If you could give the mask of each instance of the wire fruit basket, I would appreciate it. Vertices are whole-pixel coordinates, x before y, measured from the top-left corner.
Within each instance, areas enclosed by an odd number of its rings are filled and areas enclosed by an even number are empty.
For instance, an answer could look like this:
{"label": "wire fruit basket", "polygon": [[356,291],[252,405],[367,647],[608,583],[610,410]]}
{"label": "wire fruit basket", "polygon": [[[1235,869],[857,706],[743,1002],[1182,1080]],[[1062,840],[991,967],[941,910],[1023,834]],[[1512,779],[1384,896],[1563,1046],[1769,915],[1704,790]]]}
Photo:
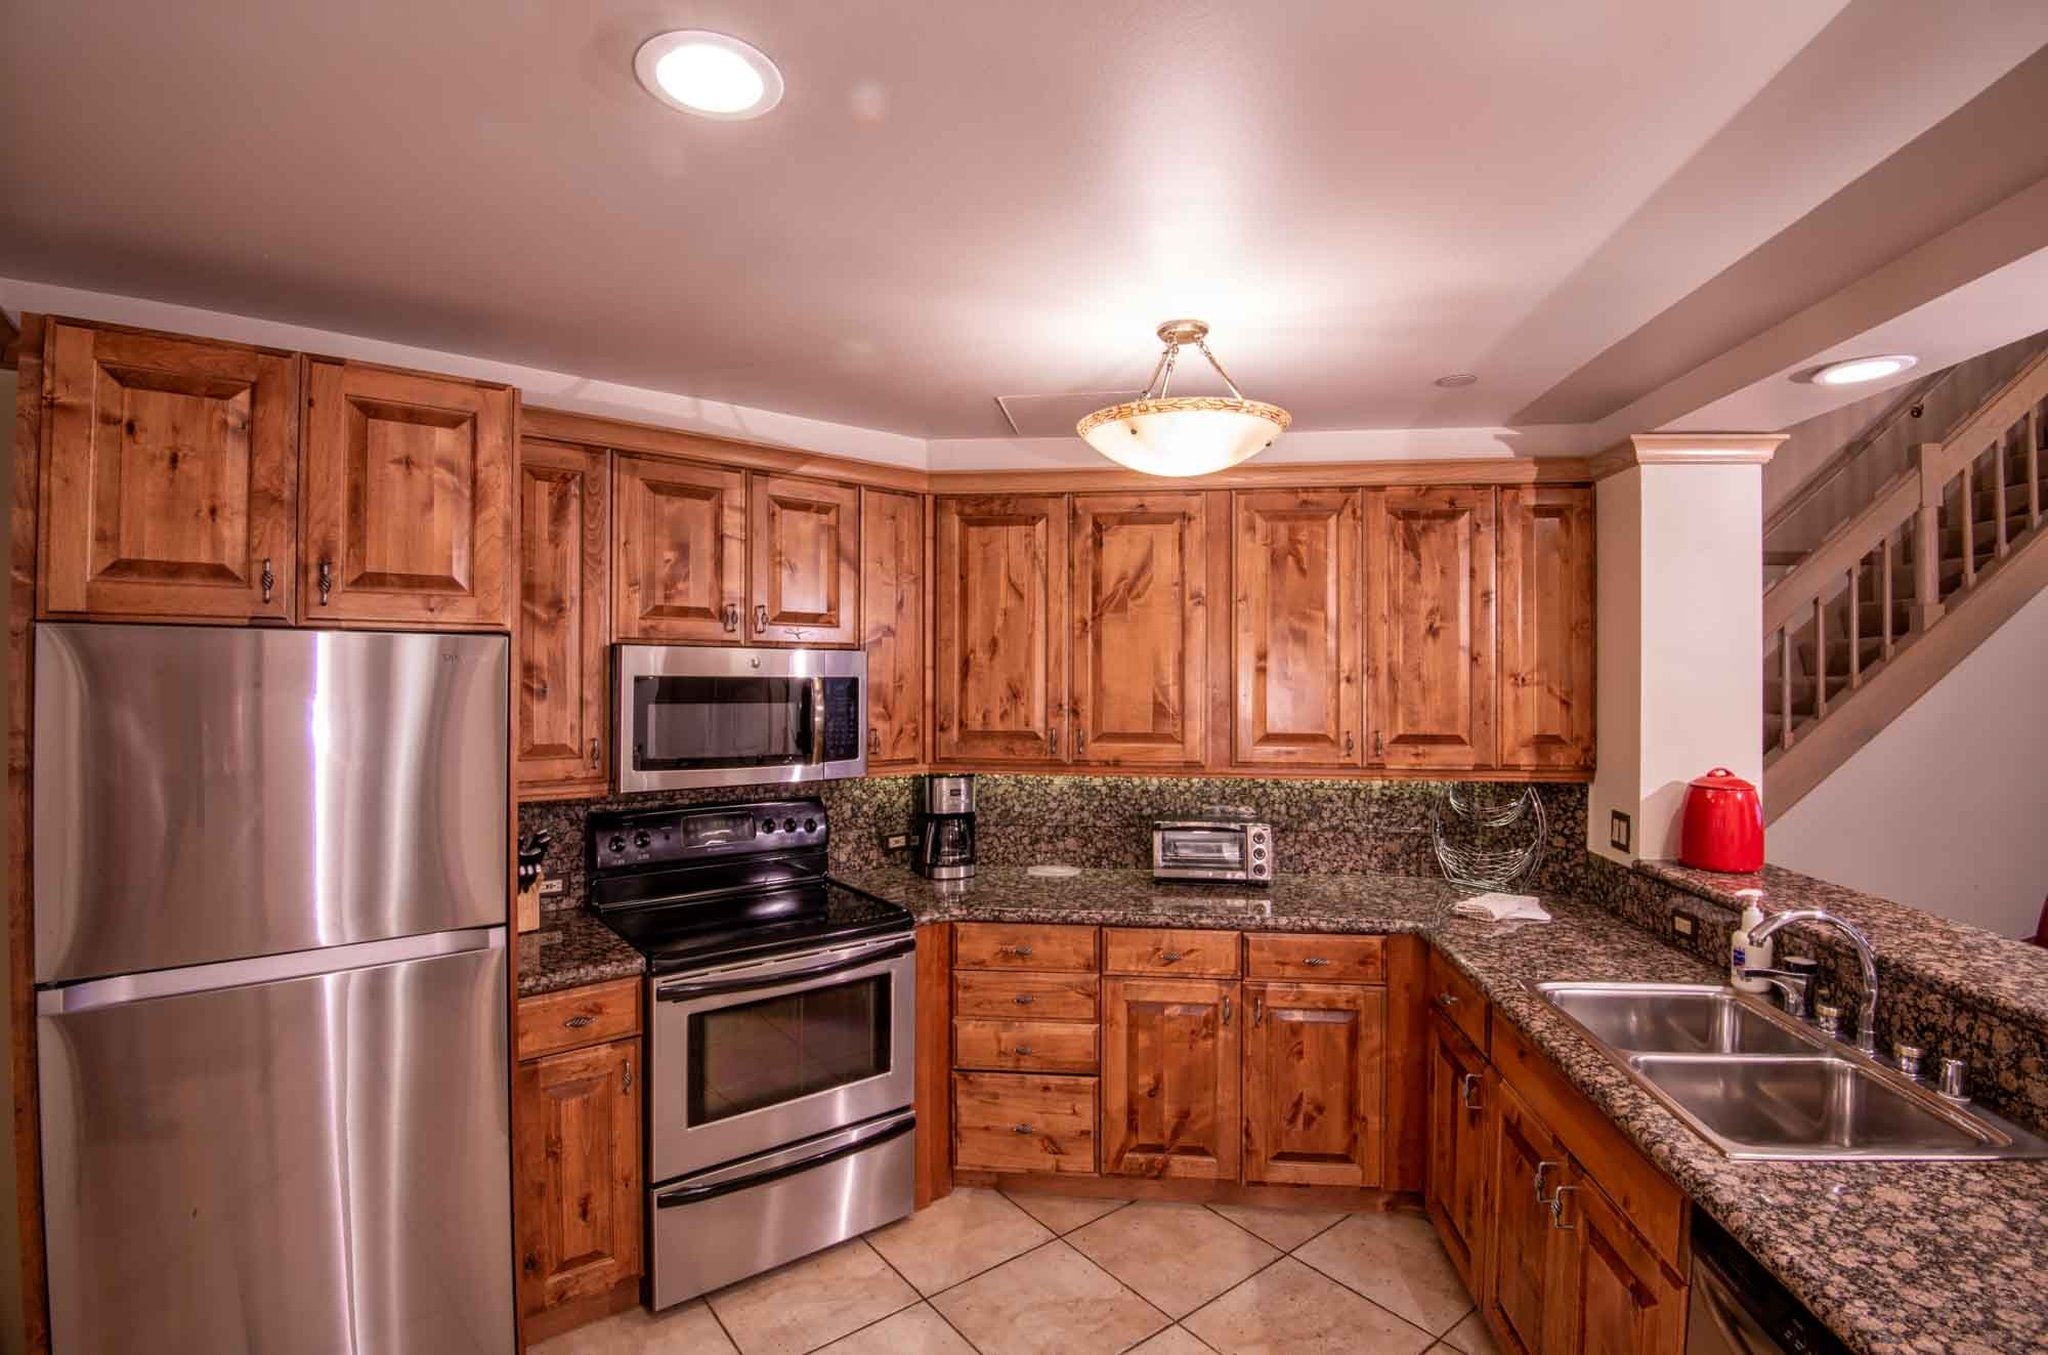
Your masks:
{"label": "wire fruit basket", "polygon": [[1534,785],[1517,790],[1484,784],[1451,783],[1440,795],[1432,812],[1432,835],[1436,855],[1447,881],[1467,887],[1501,892],[1532,876],[1543,857],[1547,841],[1547,820],[1542,801]]}

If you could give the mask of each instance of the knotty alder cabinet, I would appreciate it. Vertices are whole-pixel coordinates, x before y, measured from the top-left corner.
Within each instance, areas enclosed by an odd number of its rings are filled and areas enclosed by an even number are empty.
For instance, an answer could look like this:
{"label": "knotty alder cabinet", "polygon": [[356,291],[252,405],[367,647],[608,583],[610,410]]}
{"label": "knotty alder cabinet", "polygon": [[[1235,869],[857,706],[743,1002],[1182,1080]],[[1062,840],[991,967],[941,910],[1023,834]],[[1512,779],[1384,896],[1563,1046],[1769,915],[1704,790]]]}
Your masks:
{"label": "knotty alder cabinet", "polygon": [[861,596],[864,647],[867,653],[869,709],[868,765],[871,770],[920,764],[924,759],[925,624],[925,503],[921,495],[865,488],[861,492]]}
{"label": "knotty alder cabinet", "polygon": [[522,442],[517,479],[520,535],[517,731],[517,774],[521,793],[600,794],[608,779],[607,733],[610,553],[610,457],[602,450],[530,439]]}
{"label": "knotty alder cabinet", "polygon": [[936,499],[935,757],[940,763],[1390,770],[1456,774],[1500,770],[1557,774],[1589,772],[1593,758],[1592,491],[1584,486],[1252,490],[943,498]]}
{"label": "knotty alder cabinet", "polygon": [[43,451],[39,614],[46,617],[352,624],[503,630],[510,626],[512,446],[516,392],[506,387],[195,339],[59,321],[48,326],[43,377],[49,408]]}

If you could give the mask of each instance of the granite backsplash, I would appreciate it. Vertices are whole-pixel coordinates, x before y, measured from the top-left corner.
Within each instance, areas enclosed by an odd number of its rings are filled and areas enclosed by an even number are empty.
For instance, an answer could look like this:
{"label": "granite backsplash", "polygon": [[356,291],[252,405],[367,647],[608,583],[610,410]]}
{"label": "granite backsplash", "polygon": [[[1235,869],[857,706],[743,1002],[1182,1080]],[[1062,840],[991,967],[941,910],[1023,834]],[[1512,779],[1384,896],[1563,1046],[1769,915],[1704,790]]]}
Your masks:
{"label": "granite backsplash", "polygon": [[[1435,877],[1441,874],[1432,843],[1432,814],[1448,783],[1410,781],[984,774],[976,776],[978,860],[993,867],[1059,863],[1094,869],[1150,869],[1152,822],[1194,816],[1215,805],[1241,806],[1275,827],[1277,870],[1284,874],[1386,874]],[[831,825],[830,868],[839,872],[909,861],[909,854],[884,847],[885,836],[914,830],[919,776],[887,775],[801,786],[737,787],[581,801],[534,802],[520,806],[521,832],[544,829],[553,835],[545,866],[549,877],[564,880],[564,892],[545,901],[546,909],[579,907],[583,901],[584,821],[591,809],[770,800],[812,794],[825,801]],[[1532,887],[1548,894],[1577,894],[1584,868],[1587,801],[1585,786],[1538,785],[1549,838]],[[1504,843],[1524,828],[1502,830]]]}

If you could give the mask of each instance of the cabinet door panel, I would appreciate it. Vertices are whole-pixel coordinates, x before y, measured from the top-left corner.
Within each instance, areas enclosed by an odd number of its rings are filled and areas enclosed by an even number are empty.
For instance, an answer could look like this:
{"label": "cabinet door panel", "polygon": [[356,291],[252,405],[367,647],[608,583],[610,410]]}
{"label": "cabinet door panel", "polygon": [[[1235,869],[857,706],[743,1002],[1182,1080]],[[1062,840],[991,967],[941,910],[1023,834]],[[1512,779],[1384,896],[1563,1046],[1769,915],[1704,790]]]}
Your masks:
{"label": "cabinet door panel", "polygon": [[1379,1183],[1384,1129],[1385,988],[1354,985],[1273,983],[1246,984],[1251,1025],[1246,1040],[1244,1071],[1246,1181],[1360,1187]]}
{"label": "cabinet door panel", "polygon": [[1248,765],[1358,765],[1363,755],[1361,508],[1359,491],[1241,491],[1233,495],[1235,683],[1233,761]]}
{"label": "cabinet door panel", "polygon": [[300,615],[310,625],[339,621],[507,628],[510,621],[509,558],[515,393],[507,388],[328,361],[309,364],[303,497],[304,537]]}
{"label": "cabinet door panel", "polygon": [[1448,1022],[1433,1017],[1430,1024],[1429,1115],[1429,1148],[1425,1203],[1451,1260],[1469,1291],[1482,1298],[1481,1269],[1485,1254],[1489,1167],[1486,1152],[1487,1107],[1496,1084],[1485,1059]]}
{"label": "cabinet door panel", "polygon": [[868,757],[869,769],[917,763],[923,759],[925,665],[923,560],[925,543],[923,502],[917,495],[867,489],[861,495],[862,584],[861,596],[868,667],[870,727]]}
{"label": "cabinet door panel", "polygon": [[641,1220],[639,1040],[625,1040],[520,1063],[515,1074],[515,1130],[518,1182],[519,1292],[522,1311],[530,1315],[570,1300],[600,1294],[640,1272]]}
{"label": "cabinet door panel", "polygon": [[935,718],[937,758],[1014,762],[1062,759],[1066,670],[1068,505],[1063,496],[938,499],[936,506]]}
{"label": "cabinet door panel", "polygon": [[298,484],[298,368],[292,356],[239,346],[53,324],[45,386],[50,400],[43,492],[42,614],[290,620]]}
{"label": "cabinet door panel", "polygon": [[1103,981],[1103,1134],[1106,1152],[1104,1173],[1235,1181],[1240,1157],[1238,983],[1226,980],[1107,978]]}
{"label": "cabinet door panel", "polygon": [[1516,486],[1500,490],[1499,578],[1500,616],[1499,732],[1501,765],[1518,768],[1591,768],[1594,754],[1594,680],[1595,660],[1593,491],[1589,488]]}
{"label": "cabinet door panel", "polygon": [[607,777],[605,714],[608,673],[610,533],[610,467],[606,451],[529,440],[522,445],[518,477],[520,532],[520,605],[517,773],[522,792],[565,793],[602,787]]}
{"label": "cabinet door panel", "polygon": [[1504,1081],[1496,1084],[1497,1105],[1490,1145],[1493,1173],[1485,1301],[1490,1325],[1511,1355],[1534,1355],[1544,1349],[1548,1304],[1554,1288],[1554,1273],[1563,1260],[1559,1248],[1563,1240],[1548,1207],[1549,1193],[1566,1183],[1566,1152],[1553,1131],[1517,1098]]}
{"label": "cabinet door panel", "polygon": [[1566,1239],[1550,1303],[1552,1321],[1546,1350],[1557,1355],[1680,1355],[1685,1346],[1685,1284],[1665,1267],[1603,1193],[1574,1163],[1566,1179],[1569,1195],[1561,1210]]}
{"label": "cabinet door panel", "polygon": [[1077,496],[1074,502],[1075,718],[1074,757],[1093,763],[1198,763],[1202,760],[1208,638],[1206,513],[1200,493]]}
{"label": "cabinet door panel", "polygon": [[859,492],[851,486],[758,474],[749,490],[750,615],[747,629],[755,641],[825,645],[854,643],[858,635],[859,595]]}
{"label": "cabinet door panel", "polygon": [[1372,760],[1393,767],[1465,769],[1491,765],[1495,758],[1494,723],[1495,627],[1494,490],[1484,488],[1420,489],[1399,487],[1373,491],[1368,511],[1368,665],[1371,689],[1369,719],[1373,734]]}
{"label": "cabinet door panel", "polygon": [[745,473],[656,458],[622,455],[615,457],[615,492],[614,625],[618,639],[740,642],[746,551],[746,480]]}

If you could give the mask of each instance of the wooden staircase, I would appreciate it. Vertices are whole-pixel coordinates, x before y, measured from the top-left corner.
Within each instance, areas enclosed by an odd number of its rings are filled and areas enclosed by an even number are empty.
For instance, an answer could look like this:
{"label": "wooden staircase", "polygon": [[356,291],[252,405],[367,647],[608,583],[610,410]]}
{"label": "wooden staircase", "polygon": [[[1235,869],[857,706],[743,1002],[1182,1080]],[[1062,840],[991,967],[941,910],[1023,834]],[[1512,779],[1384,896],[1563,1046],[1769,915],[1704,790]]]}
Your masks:
{"label": "wooden staircase", "polygon": [[1920,443],[1914,463],[1884,486],[1870,505],[1831,532],[1764,594],[1764,804],[1775,819],[1885,726],[2048,583],[2048,531],[2043,531],[2048,485],[2048,351],[2042,351],[1995,391],[1941,443]]}

